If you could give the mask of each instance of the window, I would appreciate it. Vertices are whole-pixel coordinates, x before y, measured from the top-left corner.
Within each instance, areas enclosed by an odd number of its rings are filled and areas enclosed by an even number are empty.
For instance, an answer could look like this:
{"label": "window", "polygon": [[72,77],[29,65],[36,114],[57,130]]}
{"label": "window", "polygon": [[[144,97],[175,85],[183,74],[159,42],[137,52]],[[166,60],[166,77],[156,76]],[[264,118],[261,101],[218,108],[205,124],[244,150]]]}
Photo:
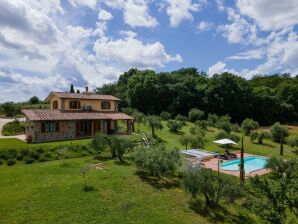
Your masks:
{"label": "window", "polygon": [[56,100],[54,101],[53,102],[53,109],[58,109],[58,101]]}
{"label": "window", "polygon": [[69,104],[69,108],[72,109],[80,109],[81,105],[80,107],[80,102],[78,101],[70,101]]}
{"label": "window", "polygon": [[104,109],[110,109],[110,102],[106,101],[103,101],[101,104],[101,108]]}
{"label": "window", "polygon": [[48,122],[42,122],[41,127],[41,132],[43,133],[54,132],[58,132],[59,130],[59,122],[50,121]]}

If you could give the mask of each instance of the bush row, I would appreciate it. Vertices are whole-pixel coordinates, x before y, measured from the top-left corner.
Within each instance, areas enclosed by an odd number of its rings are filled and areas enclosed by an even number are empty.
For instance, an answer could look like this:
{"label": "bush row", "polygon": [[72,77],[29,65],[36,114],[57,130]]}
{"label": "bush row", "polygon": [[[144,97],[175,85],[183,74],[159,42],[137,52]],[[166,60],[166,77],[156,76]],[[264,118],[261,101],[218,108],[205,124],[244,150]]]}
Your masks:
{"label": "bush row", "polygon": [[89,155],[94,155],[93,150],[88,145],[70,144],[65,145],[57,146],[50,148],[45,149],[41,148],[26,148],[16,149],[12,148],[0,151],[0,165],[6,161],[7,165],[14,165],[18,161],[22,161],[26,164],[30,164],[36,161],[43,162],[50,160],[60,159],[62,157],[79,157]]}

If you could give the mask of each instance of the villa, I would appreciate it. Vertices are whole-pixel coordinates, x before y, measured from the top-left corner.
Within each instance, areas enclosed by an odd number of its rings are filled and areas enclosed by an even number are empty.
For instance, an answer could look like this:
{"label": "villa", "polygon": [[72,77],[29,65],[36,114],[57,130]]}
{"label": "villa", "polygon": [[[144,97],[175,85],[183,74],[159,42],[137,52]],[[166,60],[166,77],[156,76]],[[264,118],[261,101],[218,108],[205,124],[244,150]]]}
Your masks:
{"label": "villa", "polygon": [[[118,111],[118,105],[119,99],[111,95],[100,95],[89,92],[86,86],[86,91],[82,93],[58,92],[51,92],[46,100],[50,105],[50,109],[24,109],[23,112],[26,118],[26,125],[25,134],[27,139],[33,142],[40,142],[66,140],[85,138],[94,136],[97,132],[108,134],[131,133],[133,124],[134,118],[128,115]],[[120,126],[119,121],[122,121],[121,124],[127,127]]]}

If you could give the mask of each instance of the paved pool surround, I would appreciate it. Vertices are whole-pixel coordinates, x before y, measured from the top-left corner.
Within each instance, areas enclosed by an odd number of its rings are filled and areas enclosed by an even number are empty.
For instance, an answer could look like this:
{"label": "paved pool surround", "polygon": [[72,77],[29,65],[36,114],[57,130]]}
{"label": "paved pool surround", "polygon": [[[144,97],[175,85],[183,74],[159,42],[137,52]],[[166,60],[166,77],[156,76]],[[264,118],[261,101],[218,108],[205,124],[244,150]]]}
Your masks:
{"label": "paved pool surround", "polygon": [[[218,160],[217,158],[214,158],[210,159],[202,161],[203,166],[207,168],[211,169],[215,171],[218,171]],[[263,168],[265,169],[261,169],[248,173],[250,172],[246,172],[245,175],[247,177],[252,177],[258,175],[263,175],[268,173],[272,170],[268,169],[267,169]],[[220,173],[224,173],[239,177],[240,175],[240,171],[238,170],[226,170],[220,169]],[[244,157],[247,157],[256,156],[256,155],[245,153],[244,152]],[[237,156],[237,158],[240,158],[240,153],[238,152],[234,152]],[[226,161],[225,159],[224,161]]]}

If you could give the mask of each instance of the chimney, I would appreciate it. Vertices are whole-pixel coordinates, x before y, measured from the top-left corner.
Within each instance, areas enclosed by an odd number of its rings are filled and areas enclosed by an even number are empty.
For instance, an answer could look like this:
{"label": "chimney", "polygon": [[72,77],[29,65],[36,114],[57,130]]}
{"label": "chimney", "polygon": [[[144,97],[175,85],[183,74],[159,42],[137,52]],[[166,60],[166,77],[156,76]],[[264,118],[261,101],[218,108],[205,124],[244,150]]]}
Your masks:
{"label": "chimney", "polygon": [[89,83],[86,81],[85,84],[85,89],[84,94],[90,94],[88,86]]}
{"label": "chimney", "polygon": [[85,92],[88,93],[88,86],[85,87]]}

